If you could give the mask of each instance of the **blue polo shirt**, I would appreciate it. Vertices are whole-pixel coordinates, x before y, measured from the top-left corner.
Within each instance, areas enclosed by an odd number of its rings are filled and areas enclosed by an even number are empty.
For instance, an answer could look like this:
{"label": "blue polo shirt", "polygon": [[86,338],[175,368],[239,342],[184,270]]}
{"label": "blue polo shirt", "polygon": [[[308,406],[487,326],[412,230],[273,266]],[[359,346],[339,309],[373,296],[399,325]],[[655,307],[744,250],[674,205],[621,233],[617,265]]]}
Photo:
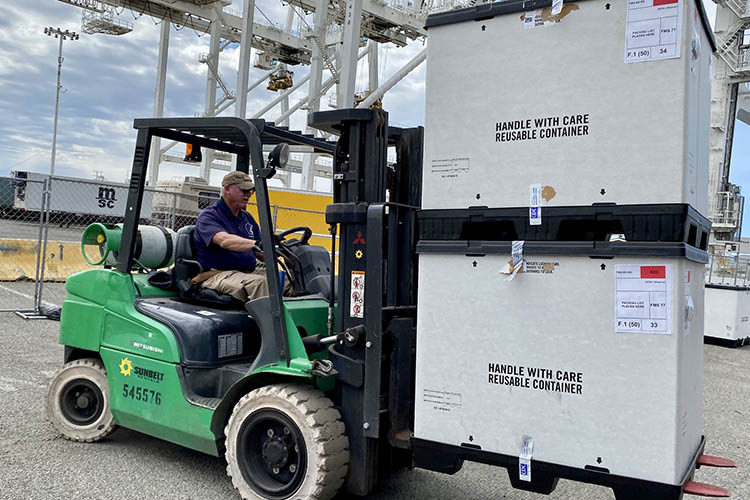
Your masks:
{"label": "blue polo shirt", "polygon": [[245,210],[241,210],[235,217],[222,198],[216,203],[202,210],[196,221],[194,235],[194,239],[197,259],[205,269],[235,270],[249,272],[256,268],[256,258],[253,252],[242,252],[226,250],[211,242],[214,235],[222,231],[257,241],[261,241],[261,233],[258,225],[251,215]]}

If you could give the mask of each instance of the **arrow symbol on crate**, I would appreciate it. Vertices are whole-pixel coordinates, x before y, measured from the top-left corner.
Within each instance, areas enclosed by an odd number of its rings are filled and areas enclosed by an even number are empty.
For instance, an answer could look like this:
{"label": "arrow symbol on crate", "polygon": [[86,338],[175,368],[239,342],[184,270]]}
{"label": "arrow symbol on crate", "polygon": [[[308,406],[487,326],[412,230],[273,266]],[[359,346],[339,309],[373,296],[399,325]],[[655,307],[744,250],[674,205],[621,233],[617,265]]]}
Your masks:
{"label": "arrow symbol on crate", "polygon": [[606,194],[606,190],[602,188],[600,192],[600,193],[602,196]]}

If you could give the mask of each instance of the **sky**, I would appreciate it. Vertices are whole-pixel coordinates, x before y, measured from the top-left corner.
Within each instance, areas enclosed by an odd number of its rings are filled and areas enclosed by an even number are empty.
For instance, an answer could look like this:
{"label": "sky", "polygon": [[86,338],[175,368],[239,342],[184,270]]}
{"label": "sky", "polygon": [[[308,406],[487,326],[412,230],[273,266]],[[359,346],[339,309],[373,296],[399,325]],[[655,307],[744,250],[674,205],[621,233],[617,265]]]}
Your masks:
{"label": "sky", "polygon": [[[133,118],[153,116],[160,20],[124,10],[119,18],[133,23],[133,31],[122,36],[80,34],[80,40],[64,42],[62,75],[55,175],[92,179],[98,171],[108,181],[125,182],[131,165],[135,135],[132,125]],[[80,32],[82,9],[56,0],[0,0],[0,30],[4,35],[0,47],[0,136],[0,176],[8,176],[14,170],[49,173],[55,99],[58,40],[43,34],[44,27],[50,26]],[[164,116],[193,116],[204,111],[206,67],[198,61],[199,54],[208,52],[209,36],[197,33],[188,27],[177,30],[173,25],[170,34],[168,73]],[[383,103],[391,122],[400,126],[422,125],[424,121],[424,63],[386,94]],[[736,126],[730,180],[736,184],[750,186],[750,126],[738,121]],[[388,44],[380,47],[380,81],[384,81],[423,48],[423,42],[416,41],[403,48]],[[235,44],[226,47],[220,58],[220,74],[231,89],[236,88],[239,46]],[[264,16],[281,25],[286,21],[286,9],[279,0],[256,0],[256,22],[265,22]],[[261,85],[248,95],[248,114],[262,107],[277,95]],[[197,167],[162,163],[159,180],[199,174]],[[366,60],[362,59],[356,90],[365,90],[367,86]],[[301,130],[305,124],[304,112],[293,114],[291,127]],[[296,80],[307,74],[307,66],[292,67]],[[703,0],[712,22],[716,7],[711,0]],[[279,105],[263,117],[272,121],[281,113]],[[291,105],[306,95],[306,85],[291,98]],[[252,83],[264,73],[252,67],[249,79]],[[242,0],[233,0],[232,11],[242,12]],[[750,222],[743,233],[750,235]],[[218,178],[211,178],[211,184],[218,184]],[[223,115],[231,116],[231,106]],[[295,27],[303,22],[295,18]],[[329,99],[323,98],[324,110]]]}

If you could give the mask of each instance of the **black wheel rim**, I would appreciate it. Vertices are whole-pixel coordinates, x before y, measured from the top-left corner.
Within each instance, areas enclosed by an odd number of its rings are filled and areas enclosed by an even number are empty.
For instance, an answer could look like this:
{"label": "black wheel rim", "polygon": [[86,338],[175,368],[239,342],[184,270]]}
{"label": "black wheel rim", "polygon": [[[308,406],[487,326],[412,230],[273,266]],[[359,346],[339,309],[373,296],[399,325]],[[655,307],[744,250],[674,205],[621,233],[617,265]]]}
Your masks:
{"label": "black wheel rim", "polygon": [[104,399],[101,391],[97,385],[91,381],[86,379],[77,379],[67,383],[63,388],[60,394],[60,404],[61,412],[68,421],[77,426],[85,426],[97,421],[104,411]]}
{"label": "black wheel rim", "polygon": [[239,431],[237,443],[237,455],[239,467],[246,482],[258,493],[265,498],[274,499],[285,499],[295,493],[304,479],[307,466],[306,449],[303,436],[296,424],[285,413],[272,409],[265,409],[254,412],[243,423]]}

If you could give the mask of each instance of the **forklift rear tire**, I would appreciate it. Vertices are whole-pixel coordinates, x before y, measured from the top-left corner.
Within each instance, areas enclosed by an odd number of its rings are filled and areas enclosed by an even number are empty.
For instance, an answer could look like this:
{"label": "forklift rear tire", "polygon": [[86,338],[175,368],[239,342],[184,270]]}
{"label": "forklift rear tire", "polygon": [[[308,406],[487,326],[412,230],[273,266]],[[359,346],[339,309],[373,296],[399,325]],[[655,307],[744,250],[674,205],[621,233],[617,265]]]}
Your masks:
{"label": "forklift rear tire", "polygon": [[281,500],[285,499],[326,500],[332,498],[343,484],[348,470],[349,457],[348,440],[339,411],[334,408],[332,402],[316,389],[308,386],[293,384],[279,384],[266,386],[252,391],[238,401],[225,429],[227,470],[235,487],[244,499]]}
{"label": "forklift rear tire", "polygon": [[47,417],[64,438],[80,442],[94,442],[105,438],[117,428],[109,408],[109,387],[106,372],[101,362],[95,359],[80,359],[66,364],[53,375],[46,395],[45,406]]}

